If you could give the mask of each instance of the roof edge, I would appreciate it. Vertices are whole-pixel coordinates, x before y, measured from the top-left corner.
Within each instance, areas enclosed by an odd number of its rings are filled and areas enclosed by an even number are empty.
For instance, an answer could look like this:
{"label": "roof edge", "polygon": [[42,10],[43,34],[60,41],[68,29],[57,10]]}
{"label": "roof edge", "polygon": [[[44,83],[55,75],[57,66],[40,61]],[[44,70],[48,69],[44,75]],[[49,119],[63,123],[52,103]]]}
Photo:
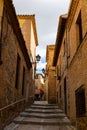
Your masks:
{"label": "roof edge", "polygon": [[55,45],[55,48],[53,60],[53,66],[56,66],[59,53],[61,45],[62,39],[65,29],[66,23],[68,16],[68,14],[64,14],[60,16],[59,21],[57,33]]}
{"label": "roof edge", "polygon": [[5,7],[8,11],[8,15],[10,16],[11,22],[12,27],[15,34],[17,38],[19,45],[24,56],[25,61],[28,68],[29,70],[32,66],[29,55],[28,56],[27,48],[26,48],[24,39],[20,28],[19,23],[17,19],[15,8],[12,2],[12,0],[4,0],[4,3]]}

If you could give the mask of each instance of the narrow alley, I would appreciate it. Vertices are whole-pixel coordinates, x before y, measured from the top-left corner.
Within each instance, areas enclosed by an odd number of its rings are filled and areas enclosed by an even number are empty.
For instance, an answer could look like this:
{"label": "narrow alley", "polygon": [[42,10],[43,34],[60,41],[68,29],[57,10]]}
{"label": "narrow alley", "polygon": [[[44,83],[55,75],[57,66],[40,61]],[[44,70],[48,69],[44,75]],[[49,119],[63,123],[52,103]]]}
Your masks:
{"label": "narrow alley", "polygon": [[63,112],[64,111],[60,110],[56,104],[49,104],[45,101],[35,101],[37,102],[33,102],[35,103],[29,107],[30,108],[25,109],[25,111],[21,113],[20,114],[18,117],[16,117],[12,123],[4,128],[4,130],[75,130],[75,128],[71,126],[70,122],[69,120]]}
{"label": "narrow alley", "polygon": [[87,0],[25,0],[0,0],[0,130],[87,130]]}

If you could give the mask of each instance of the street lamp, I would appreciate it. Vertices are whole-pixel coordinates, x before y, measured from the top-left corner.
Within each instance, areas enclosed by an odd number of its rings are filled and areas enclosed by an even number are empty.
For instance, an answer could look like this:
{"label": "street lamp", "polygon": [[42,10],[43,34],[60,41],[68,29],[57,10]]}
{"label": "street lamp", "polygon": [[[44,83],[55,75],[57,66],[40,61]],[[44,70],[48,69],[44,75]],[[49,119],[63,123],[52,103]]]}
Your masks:
{"label": "street lamp", "polygon": [[36,61],[31,63],[34,64],[35,64],[34,67],[34,77],[36,80],[36,64],[40,61],[41,57],[39,54],[36,56]]}
{"label": "street lamp", "polygon": [[44,75],[47,75],[48,74],[46,70],[43,68],[42,71]]}
{"label": "street lamp", "polygon": [[35,64],[39,62],[41,58],[42,57],[38,54],[36,57],[36,61],[34,62],[31,63],[34,64]]}
{"label": "street lamp", "polygon": [[44,75],[45,73],[45,69],[43,67],[42,71]]}
{"label": "street lamp", "polygon": [[38,54],[36,57],[36,61],[39,62],[41,58],[42,57]]}

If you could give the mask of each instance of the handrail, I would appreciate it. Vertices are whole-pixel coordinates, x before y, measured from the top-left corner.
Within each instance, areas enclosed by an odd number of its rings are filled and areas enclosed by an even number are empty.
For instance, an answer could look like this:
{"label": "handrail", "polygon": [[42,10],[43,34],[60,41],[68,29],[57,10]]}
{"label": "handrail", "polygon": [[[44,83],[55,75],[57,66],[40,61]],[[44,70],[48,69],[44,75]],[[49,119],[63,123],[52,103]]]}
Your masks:
{"label": "handrail", "polygon": [[25,100],[25,98],[22,99],[17,101],[11,104],[9,104],[9,105],[2,108],[0,110],[1,111],[8,108],[9,107],[18,103]]}

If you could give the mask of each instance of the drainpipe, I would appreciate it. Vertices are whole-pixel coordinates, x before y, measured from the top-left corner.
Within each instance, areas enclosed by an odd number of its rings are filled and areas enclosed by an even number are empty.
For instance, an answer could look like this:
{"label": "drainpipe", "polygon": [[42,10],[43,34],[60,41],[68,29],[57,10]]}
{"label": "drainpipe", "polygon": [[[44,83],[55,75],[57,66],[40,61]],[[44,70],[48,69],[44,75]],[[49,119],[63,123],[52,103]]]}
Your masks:
{"label": "drainpipe", "polygon": [[0,0],[0,66],[2,63],[1,55],[2,47],[2,21],[3,9],[4,1],[2,0]]}

